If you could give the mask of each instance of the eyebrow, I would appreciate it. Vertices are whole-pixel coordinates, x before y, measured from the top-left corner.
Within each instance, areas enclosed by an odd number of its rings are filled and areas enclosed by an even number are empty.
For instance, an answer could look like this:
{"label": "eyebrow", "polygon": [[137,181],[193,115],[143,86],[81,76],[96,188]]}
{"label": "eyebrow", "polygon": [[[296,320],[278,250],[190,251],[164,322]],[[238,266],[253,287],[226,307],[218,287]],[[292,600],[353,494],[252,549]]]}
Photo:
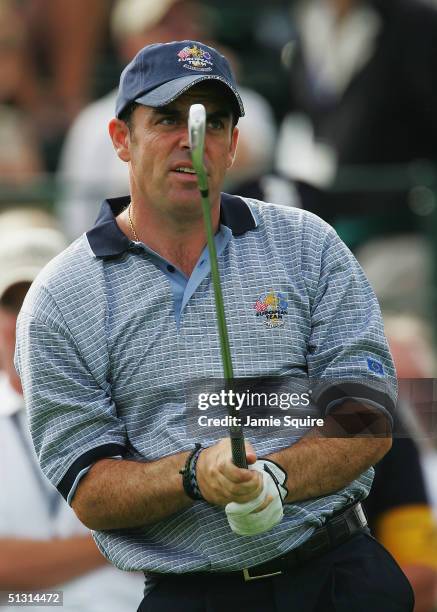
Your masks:
{"label": "eyebrow", "polygon": [[207,113],[207,118],[226,119],[231,117],[232,113],[231,109],[227,110],[225,110],[219,109],[221,110],[214,111],[210,113]]}
{"label": "eyebrow", "polygon": [[153,110],[153,114],[158,115],[177,115],[181,112],[174,108],[167,106],[163,106],[161,107],[154,107]]}

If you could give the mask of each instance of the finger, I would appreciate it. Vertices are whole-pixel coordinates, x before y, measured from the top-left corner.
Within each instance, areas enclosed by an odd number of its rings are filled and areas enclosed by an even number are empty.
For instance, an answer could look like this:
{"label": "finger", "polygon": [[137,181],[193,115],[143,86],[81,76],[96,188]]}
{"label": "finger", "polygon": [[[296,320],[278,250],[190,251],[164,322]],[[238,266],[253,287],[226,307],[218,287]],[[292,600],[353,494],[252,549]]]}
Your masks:
{"label": "finger", "polygon": [[231,458],[222,457],[218,464],[218,469],[223,476],[232,482],[236,483],[240,483],[249,482],[253,479],[253,471],[237,467],[233,462]]}
{"label": "finger", "polygon": [[255,463],[257,459],[257,458],[256,454],[252,451],[248,452],[247,451],[246,456],[248,465],[251,465]]}
{"label": "finger", "polygon": [[255,514],[263,510],[273,501],[273,497],[271,495],[267,495],[265,499],[261,505],[257,508],[254,510],[253,510],[251,514]]}
{"label": "finger", "polygon": [[[240,503],[254,499],[260,494],[263,488],[263,482],[262,475],[258,472],[250,472],[250,480],[243,482],[239,480],[236,482],[227,478],[226,474],[218,473],[215,476],[214,487],[220,495],[224,495],[229,501],[236,501]],[[241,470],[246,472],[248,470]]]}
{"label": "finger", "polygon": [[263,489],[263,483],[261,478],[260,481],[248,484],[240,485],[238,486],[234,485],[225,490],[227,491],[227,495],[234,501],[240,503],[244,503],[252,500],[258,497],[262,493]]}
{"label": "finger", "polygon": [[[262,475],[258,472],[252,472],[248,475],[245,474],[241,476],[232,471],[224,470],[225,471],[218,472],[216,476],[216,481],[218,485],[232,495],[246,495],[255,492],[259,493],[262,488]],[[243,470],[246,472],[249,470]]]}

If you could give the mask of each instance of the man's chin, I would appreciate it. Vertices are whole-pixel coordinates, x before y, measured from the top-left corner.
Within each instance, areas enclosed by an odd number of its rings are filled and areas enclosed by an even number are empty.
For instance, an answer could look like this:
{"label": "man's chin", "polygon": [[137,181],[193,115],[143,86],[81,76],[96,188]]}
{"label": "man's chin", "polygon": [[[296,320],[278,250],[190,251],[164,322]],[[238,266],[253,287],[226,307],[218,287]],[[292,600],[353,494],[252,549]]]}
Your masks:
{"label": "man's chin", "polygon": [[176,211],[183,209],[187,211],[193,210],[193,211],[201,209],[201,200],[200,193],[197,187],[194,189],[188,189],[174,190],[168,194],[168,199],[171,204],[172,208]]}
{"label": "man's chin", "polygon": [[190,196],[185,195],[177,197],[172,197],[169,202],[171,207],[172,217],[177,221],[195,221],[202,217],[202,209],[201,205],[200,194],[190,194]]}
{"label": "man's chin", "polygon": [[[197,187],[194,189],[178,189],[172,190],[167,193],[167,203],[172,216],[176,222],[195,222],[203,218],[200,192]],[[210,202],[214,202],[214,198],[211,200],[210,198]]]}

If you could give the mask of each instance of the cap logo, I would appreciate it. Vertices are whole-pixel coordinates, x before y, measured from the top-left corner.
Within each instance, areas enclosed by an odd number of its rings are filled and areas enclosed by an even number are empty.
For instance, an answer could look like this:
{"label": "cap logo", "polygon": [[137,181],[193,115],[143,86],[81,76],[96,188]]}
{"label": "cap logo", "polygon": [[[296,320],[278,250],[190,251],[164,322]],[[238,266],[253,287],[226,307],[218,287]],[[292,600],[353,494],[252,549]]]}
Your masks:
{"label": "cap logo", "polygon": [[178,52],[178,62],[184,62],[183,67],[190,70],[208,72],[212,70],[213,62],[211,61],[212,57],[210,53],[195,45],[191,47],[187,46]]}

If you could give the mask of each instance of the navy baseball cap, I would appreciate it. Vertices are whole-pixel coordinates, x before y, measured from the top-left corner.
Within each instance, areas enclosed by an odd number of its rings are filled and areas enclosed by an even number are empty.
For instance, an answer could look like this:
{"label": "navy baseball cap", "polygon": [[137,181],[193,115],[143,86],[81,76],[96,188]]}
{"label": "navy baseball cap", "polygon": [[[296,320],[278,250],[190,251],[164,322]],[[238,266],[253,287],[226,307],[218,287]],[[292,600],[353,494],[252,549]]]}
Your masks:
{"label": "navy baseball cap", "polygon": [[237,89],[236,83],[227,59],[216,50],[200,42],[183,40],[167,43],[152,44],[143,48],[125,68],[121,74],[119,88],[116,103],[116,117],[118,118],[122,112],[130,103],[135,102],[146,106],[159,107],[170,103],[197,83],[208,80],[214,80],[223,84],[233,94],[234,110],[238,117],[244,115],[244,107]]}

